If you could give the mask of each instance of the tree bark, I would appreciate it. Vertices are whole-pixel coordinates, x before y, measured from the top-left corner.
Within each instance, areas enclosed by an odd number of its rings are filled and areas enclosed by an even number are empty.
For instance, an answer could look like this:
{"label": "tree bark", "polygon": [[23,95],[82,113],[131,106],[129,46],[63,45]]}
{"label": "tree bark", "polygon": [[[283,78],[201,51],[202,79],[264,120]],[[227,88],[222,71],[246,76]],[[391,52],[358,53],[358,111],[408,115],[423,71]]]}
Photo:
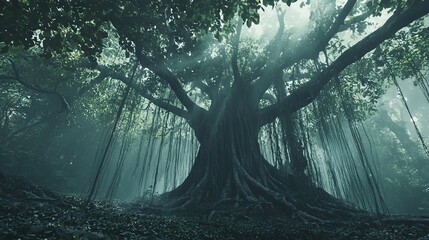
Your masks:
{"label": "tree bark", "polygon": [[231,90],[229,95],[214,102],[207,114],[193,121],[200,124],[191,124],[200,144],[200,148],[190,173],[183,183],[177,188],[165,195],[169,200],[169,207],[184,207],[197,204],[219,204],[232,201],[236,204],[243,201],[248,203],[257,202],[257,199],[275,197],[274,193],[270,188],[280,189],[285,187],[273,175],[275,168],[269,165],[262,155],[258,141],[258,134],[259,130],[256,113],[257,104],[252,95],[248,83]]}

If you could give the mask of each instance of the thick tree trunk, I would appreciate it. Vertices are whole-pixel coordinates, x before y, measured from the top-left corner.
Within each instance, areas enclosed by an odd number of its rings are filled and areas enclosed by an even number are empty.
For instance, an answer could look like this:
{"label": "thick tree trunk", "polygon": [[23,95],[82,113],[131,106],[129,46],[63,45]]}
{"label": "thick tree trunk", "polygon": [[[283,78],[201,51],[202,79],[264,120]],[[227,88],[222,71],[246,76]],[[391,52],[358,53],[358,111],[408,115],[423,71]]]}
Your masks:
{"label": "thick tree trunk", "polygon": [[[286,186],[286,178],[283,178],[278,170],[271,166],[262,156],[258,142],[258,133],[257,124],[244,117],[235,114],[232,110],[228,110],[224,115],[223,119],[219,119],[219,123],[212,124],[213,128],[207,130],[206,134],[200,138],[200,147],[199,151],[189,175],[179,187],[166,195],[169,200],[170,207],[179,207],[184,208],[188,206],[192,206],[201,205],[202,207],[224,205],[233,205],[236,207],[242,204],[256,204],[281,201],[282,194],[290,194],[291,192]],[[284,202],[285,206],[288,204]]]}
{"label": "thick tree trunk", "polygon": [[[262,155],[258,141],[258,133],[259,129],[256,115],[256,105],[247,97],[248,101],[240,100],[246,97],[234,98],[229,97],[213,104],[205,119],[200,119],[200,124],[195,129],[197,137],[200,143],[200,148],[190,173],[181,186],[167,194],[169,198],[178,200],[176,205],[181,207],[191,204],[203,203],[208,204],[220,204],[224,202],[233,202],[237,205],[241,202],[256,202],[260,199],[270,198],[267,194],[272,198],[276,194],[271,189],[286,191],[286,187],[283,184],[284,180],[280,178],[275,168],[268,164]],[[185,202],[180,204],[181,200]]]}
{"label": "thick tree trunk", "polygon": [[[248,210],[278,209],[288,213],[301,213],[307,216],[312,215],[323,215],[327,213],[319,214],[320,210],[307,204],[309,197],[297,192],[297,188],[289,184],[291,178],[268,163],[262,155],[258,141],[259,123],[257,117],[256,104],[252,104],[249,98],[243,97],[243,100],[228,98],[218,104],[214,103],[208,114],[200,124],[193,123],[200,146],[195,162],[188,176],[182,184],[172,191],[161,195],[156,202],[166,208],[170,209],[185,210],[192,207],[194,211],[197,207],[204,210],[228,208],[241,208]],[[320,189],[312,187],[313,201],[319,206],[327,202],[332,203],[337,201]]]}

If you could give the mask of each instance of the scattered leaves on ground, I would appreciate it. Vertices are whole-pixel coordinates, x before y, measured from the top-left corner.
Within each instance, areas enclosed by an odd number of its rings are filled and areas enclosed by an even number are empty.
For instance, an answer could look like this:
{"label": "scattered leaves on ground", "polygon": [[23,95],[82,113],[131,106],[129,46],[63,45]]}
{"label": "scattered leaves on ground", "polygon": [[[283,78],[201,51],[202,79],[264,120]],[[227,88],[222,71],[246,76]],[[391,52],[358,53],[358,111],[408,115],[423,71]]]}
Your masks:
{"label": "scattered leaves on ground", "polygon": [[85,199],[74,195],[60,195],[18,179],[2,177],[0,181],[0,239],[167,239],[360,239],[429,239],[429,221],[401,221],[391,222],[378,218],[367,216],[352,220],[312,222],[296,217],[277,217],[251,218],[247,216],[241,216],[224,214],[211,214],[211,216],[180,216],[150,213],[146,210],[138,208],[135,204],[119,202],[111,203],[96,201],[89,205],[85,205]]}

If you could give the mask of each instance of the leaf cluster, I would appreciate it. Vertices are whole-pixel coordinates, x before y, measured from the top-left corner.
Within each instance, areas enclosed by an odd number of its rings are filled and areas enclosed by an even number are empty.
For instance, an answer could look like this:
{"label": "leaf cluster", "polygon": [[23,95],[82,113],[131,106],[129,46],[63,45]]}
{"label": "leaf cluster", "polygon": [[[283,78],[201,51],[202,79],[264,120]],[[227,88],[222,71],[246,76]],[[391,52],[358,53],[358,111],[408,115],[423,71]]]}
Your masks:
{"label": "leaf cluster", "polygon": [[[103,50],[103,40],[109,36],[108,32],[114,29],[119,34],[120,44],[129,53],[134,52],[135,45],[140,45],[146,55],[156,58],[167,58],[178,52],[182,53],[187,51],[194,46],[196,38],[201,34],[213,32],[219,40],[227,34],[233,32],[234,28],[231,22],[237,14],[248,25],[260,23],[258,10],[266,6],[274,6],[277,0],[263,1],[238,0],[230,1],[224,0],[218,1],[210,0],[194,1],[190,0],[144,1],[135,0],[131,1],[124,1],[102,0],[98,1],[72,0],[37,0],[31,1],[21,0],[1,1],[0,6],[0,40],[2,52],[7,52],[11,46],[23,46],[28,49],[34,46],[42,46],[45,57],[50,58],[53,54],[81,50],[93,63]],[[297,0],[283,0],[289,5]]]}

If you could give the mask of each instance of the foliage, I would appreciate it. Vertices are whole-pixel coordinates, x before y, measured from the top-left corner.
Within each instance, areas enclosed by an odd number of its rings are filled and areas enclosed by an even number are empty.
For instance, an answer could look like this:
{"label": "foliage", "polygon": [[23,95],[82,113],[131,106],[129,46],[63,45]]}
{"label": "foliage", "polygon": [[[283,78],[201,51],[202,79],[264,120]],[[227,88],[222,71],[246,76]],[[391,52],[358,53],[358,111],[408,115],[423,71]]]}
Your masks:
{"label": "foliage", "polygon": [[[103,39],[107,38],[112,25],[118,30],[121,46],[129,52],[134,52],[133,46],[137,41],[143,43],[145,52],[156,57],[170,57],[175,52],[186,52],[193,46],[197,35],[201,32],[213,31],[219,40],[222,34],[233,32],[231,21],[237,13],[249,26],[253,23],[259,23],[258,9],[262,7],[260,1],[213,1],[209,0],[201,1],[191,1],[187,0],[175,1],[113,1],[109,0],[97,1],[51,1],[42,0],[32,1],[18,0],[16,1],[3,1],[0,6],[0,21],[2,22],[0,40],[6,45],[1,48],[4,53],[12,46],[23,46],[27,48],[34,46],[42,46],[46,57],[51,57],[53,53],[60,53],[80,50],[93,61],[99,56],[103,48]],[[276,1],[264,1],[264,6],[274,6]],[[288,5],[295,1],[287,0]]]}
{"label": "foliage", "polygon": [[429,167],[428,161],[428,157],[421,148],[419,143],[412,138],[407,131],[404,120],[396,120],[384,109],[382,109],[366,122],[370,131],[377,131],[378,134],[373,135],[371,144],[374,144],[373,148],[378,156],[379,165],[384,167],[380,171],[380,177],[382,180],[382,185],[385,190],[386,198],[389,198],[390,208],[396,210],[401,213],[426,214],[429,210],[429,206],[426,200],[429,194],[426,190],[429,179],[428,171]]}

